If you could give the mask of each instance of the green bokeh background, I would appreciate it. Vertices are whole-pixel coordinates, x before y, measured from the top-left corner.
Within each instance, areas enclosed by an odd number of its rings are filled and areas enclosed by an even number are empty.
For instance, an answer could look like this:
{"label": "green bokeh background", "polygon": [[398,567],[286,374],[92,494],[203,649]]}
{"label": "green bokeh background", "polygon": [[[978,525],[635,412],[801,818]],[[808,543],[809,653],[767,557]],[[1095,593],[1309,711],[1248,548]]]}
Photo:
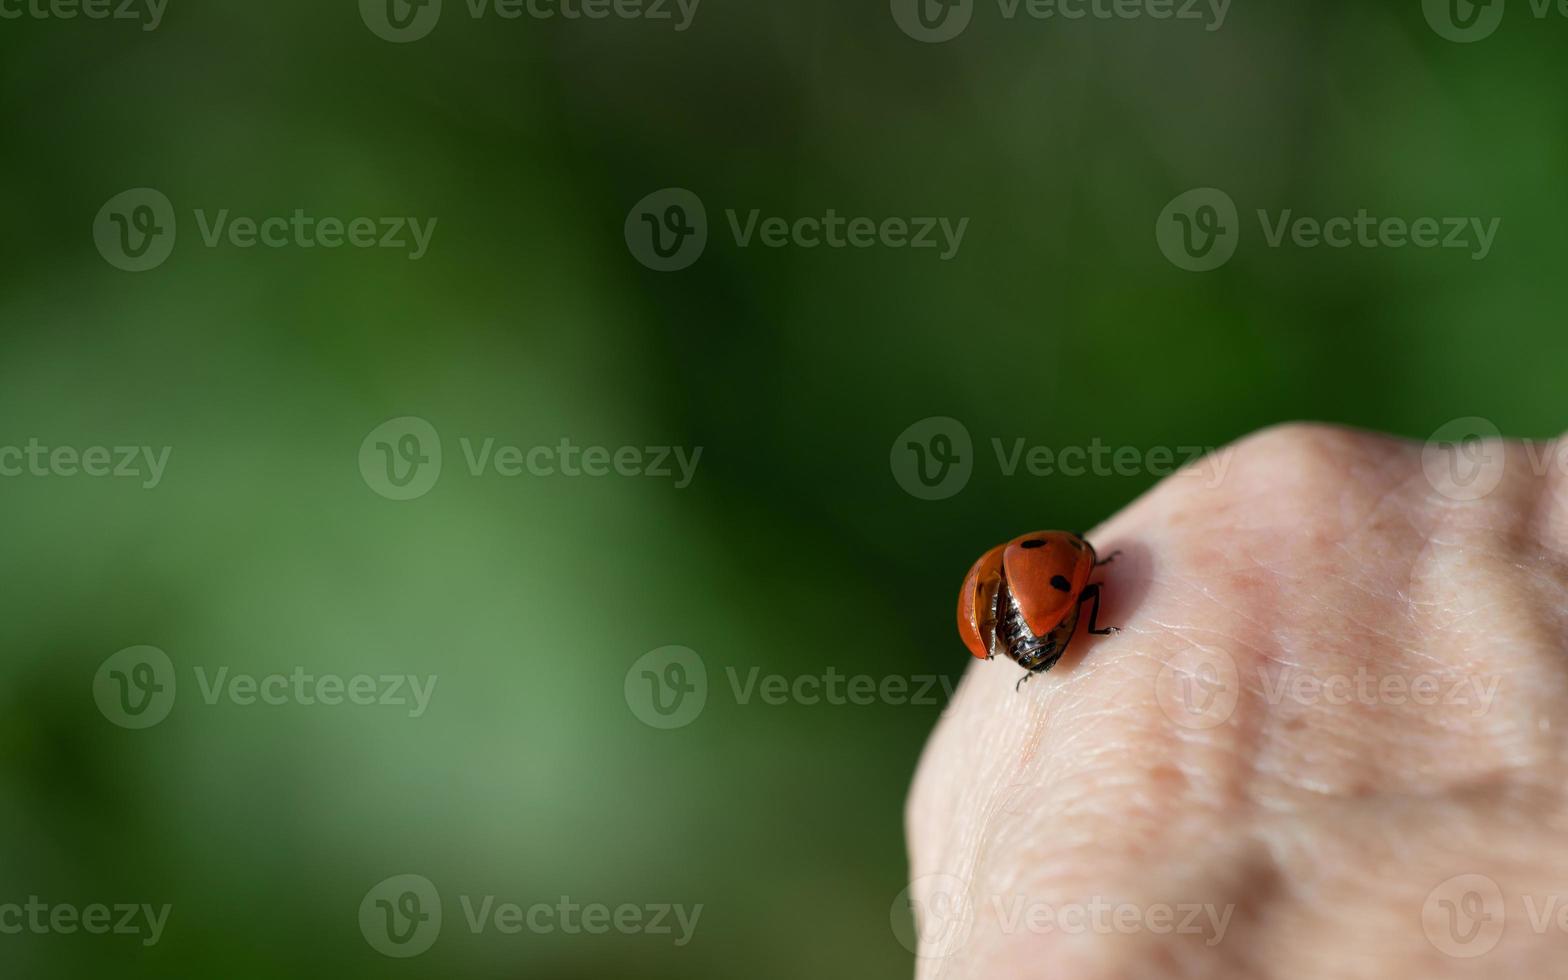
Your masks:
{"label": "green bokeh background", "polygon": [[[0,901],[172,903],[160,944],[113,936],[0,936],[6,975],[36,977],[904,977],[913,968],[889,921],[906,874],[902,798],[938,706],[737,704],[725,673],[960,676],[968,660],[951,627],[957,579],[982,548],[1028,528],[1090,528],[1153,484],[1155,476],[1004,477],[989,440],[1055,446],[1213,446],[1275,421],[1313,417],[1424,437],[1455,416],[1484,416],[1513,436],[1560,429],[1562,396],[1548,371],[1568,356],[1562,238],[1568,206],[1567,20],[1512,3],[1496,35],[1471,45],[1437,37],[1416,2],[1235,3],[1218,32],[1190,22],[1005,20],[985,1],[961,38],[931,46],[901,34],[882,0],[704,1],[689,31],[638,21],[475,20],[454,0],[429,38],[392,45],[368,31],[354,2],[171,2],[160,29],[80,19],[1,19],[0,444],[173,446],[163,484],[57,476],[0,479]],[[1255,209],[1317,215],[1502,217],[1493,254],[1478,263],[1459,250],[1266,248]],[[203,247],[193,209],[246,215],[416,215],[440,220],[429,252]],[[793,216],[967,216],[961,253],[736,248],[723,210]],[[655,479],[473,478],[461,467],[459,437],[519,445],[704,446],[692,487]],[[650,935],[470,935],[455,898],[704,905],[689,945]],[[204,704],[192,673],[436,674],[439,687],[423,718],[394,708]],[[1233,261],[1209,274],[1179,271],[1155,247],[1154,220],[1177,193],[1211,185],[1233,196],[1246,229]],[[418,959],[384,959],[360,935],[357,908],[372,884],[402,872],[428,876],[446,899],[442,939]],[[398,415],[427,418],[445,439],[446,468],[434,491],[410,503],[382,499],[359,476],[358,447],[372,428]],[[713,238],[694,267],[664,275],[638,265],[622,237],[627,211],[651,190],[688,187],[707,203]],[[179,699],[166,722],[141,732],[110,725],[92,699],[93,674],[114,651],[143,643],[165,650],[179,669]],[[93,216],[116,193],[145,185],[168,195],[181,221],[174,255],[150,273],[122,273],[94,249]],[[672,643],[696,649],[710,674],[709,703],[693,725],[657,732],[628,710],[622,680],[640,655]],[[931,415],[961,419],[979,451],[972,480],[956,497],[929,503],[904,493],[889,468],[895,436]]]}

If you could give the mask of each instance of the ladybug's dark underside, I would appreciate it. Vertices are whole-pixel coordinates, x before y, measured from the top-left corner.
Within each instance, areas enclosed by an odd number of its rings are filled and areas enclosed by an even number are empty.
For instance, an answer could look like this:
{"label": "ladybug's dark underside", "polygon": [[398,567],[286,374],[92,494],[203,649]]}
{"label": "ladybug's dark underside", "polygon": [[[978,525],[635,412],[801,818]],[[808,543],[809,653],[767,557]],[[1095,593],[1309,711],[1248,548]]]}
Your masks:
{"label": "ladybug's dark underside", "polygon": [[[1047,672],[1060,661],[1075,633],[1081,610],[1085,604],[1089,605],[1088,632],[1094,635],[1110,635],[1119,631],[1114,627],[1099,628],[1097,621],[1100,597],[1100,584],[1089,584],[1079,595],[1076,603],[1063,619],[1044,636],[1038,636],[1031,631],[1004,575],[996,595],[995,623],[996,628],[991,657],[999,650],[1030,673],[1020,679],[1019,686],[1034,674]],[[1083,540],[1083,544],[1094,557],[1094,568],[1102,567],[1115,559],[1120,552],[1113,552],[1107,559],[1100,560],[1092,545]]]}
{"label": "ladybug's dark underside", "polygon": [[[1059,624],[1043,637],[1037,637],[1031,631],[1005,580],[997,593],[996,628],[996,645],[1011,659],[1026,669],[1038,673],[1047,672],[1061,659],[1074,633],[1078,618],[1078,606],[1074,608]],[[1097,586],[1095,590],[1096,612],[1098,595]]]}

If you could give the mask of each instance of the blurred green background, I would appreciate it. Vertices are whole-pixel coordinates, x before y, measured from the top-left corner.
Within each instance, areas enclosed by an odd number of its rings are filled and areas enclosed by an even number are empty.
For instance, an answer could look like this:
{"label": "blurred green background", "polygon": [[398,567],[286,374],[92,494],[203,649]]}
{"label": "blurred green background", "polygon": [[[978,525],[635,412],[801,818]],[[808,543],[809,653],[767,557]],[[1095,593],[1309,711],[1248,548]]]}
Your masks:
{"label": "blurred green background", "polygon": [[[1029,528],[1091,528],[1154,483],[1155,474],[1003,475],[990,440],[1045,446],[1212,447],[1279,419],[1319,418],[1425,437],[1454,417],[1485,416],[1511,436],[1560,430],[1561,394],[1538,372],[1568,357],[1561,242],[1568,205],[1567,21],[1514,2],[1492,36],[1464,45],[1437,35],[1417,2],[1235,3],[1218,31],[1187,20],[1009,20],[984,0],[960,37],[930,45],[901,32],[886,2],[702,2],[688,30],[643,20],[506,20],[450,0],[428,37],[390,44],[351,1],[274,3],[172,0],[155,31],[134,22],[29,16],[0,20],[4,262],[0,267],[0,446],[171,446],[161,483],[56,473],[0,477],[0,902],[171,904],[162,937],[0,934],[6,975],[34,977],[903,977],[913,966],[889,919],[906,876],[902,799],[940,704],[742,704],[728,675],[960,676],[969,658],[952,630],[956,585],[980,550]],[[1496,244],[1483,262],[1451,249],[1266,247],[1256,209],[1314,215],[1501,217]],[[728,231],[729,209],[776,214],[969,218],[960,252],[739,247]],[[429,250],[206,247],[195,210],[210,214],[437,218]],[[656,478],[470,475],[462,439],[519,445],[704,447],[692,485]],[[703,905],[694,935],[471,932],[459,896],[503,902]],[[434,674],[429,708],[206,703],[197,676]],[[1224,189],[1242,214],[1235,258],[1211,273],[1178,270],[1157,248],[1154,222],[1173,197],[1198,186]],[[622,231],[634,205],[662,187],[688,188],[706,204],[710,241],[695,265],[665,274],[639,264]],[[380,881],[408,873],[428,878],[445,905],[440,939],[417,958],[384,958],[360,928],[359,907]],[[179,222],[173,253],[157,269],[122,272],[95,248],[94,218],[116,194],[145,186],[168,196]],[[424,418],[443,439],[440,482],[417,500],[388,500],[360,473],[361,442],[384,421]],[[95,702],[95,674],[114,652],[145,644],[168,654],[179,688],[166,720],[140,731],[119,727]],[[900,432],[936,415],[958,419],[974,440],[973,478],[944,500],[917,500],[894,478]],[[640,656],[671,644],[695,650],[708,672],[706,706],[689,725],[661,731],[630,708]]]}

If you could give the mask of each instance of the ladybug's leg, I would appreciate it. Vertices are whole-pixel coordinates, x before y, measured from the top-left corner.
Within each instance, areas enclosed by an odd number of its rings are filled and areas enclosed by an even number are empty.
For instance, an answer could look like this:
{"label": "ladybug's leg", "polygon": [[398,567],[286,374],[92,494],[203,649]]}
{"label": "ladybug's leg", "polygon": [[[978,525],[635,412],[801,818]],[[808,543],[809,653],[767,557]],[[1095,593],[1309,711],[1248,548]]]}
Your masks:
{"label": "ladybug's leg", "polygon": [[1050,670],[1060,659],[1060,652],[1040,665],[1026,671],[1023,677],[1021,677],[1015,686],[1015,694],[1022,686],[1022,685],[1035,675],[1044,673]]}
{"label": "ladybug's leg", "polygon": [[1108,556],[1095,562],[1094,567],[1100,567],[1109,564],[1123,553],[1119,550],[1113,552]]}
{"label": "ladybug's leg", "polygon": [[1088,632],[1094,635],[1109,635],[1119,632],[1119,628],[1114,627],[1098,628],[1097,623],[1097,617],[1100,601],[1100,586],[1097,582],[1086,587],[1080,596],[1078,602],[1080,607],[1086,603],[1092,603],[1089,613],[1088,624]]}

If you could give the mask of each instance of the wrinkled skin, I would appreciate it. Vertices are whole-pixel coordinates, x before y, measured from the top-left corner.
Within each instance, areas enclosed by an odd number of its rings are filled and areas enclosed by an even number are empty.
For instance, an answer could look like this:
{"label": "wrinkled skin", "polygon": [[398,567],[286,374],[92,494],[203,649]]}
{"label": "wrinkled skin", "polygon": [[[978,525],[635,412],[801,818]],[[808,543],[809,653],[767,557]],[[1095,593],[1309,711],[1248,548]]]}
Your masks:
{"label": "wrinkled skin", "polygon": [[1501,480],[1476,501],[1425,465],[1445,452],[1389,438],[1311,425],[1270,429],[1232,447],[1223,480],[1177,473],[1088,536],[1102,554],[1125,553],[1095,578],[1106,583],[1101,623],[1123,627],[1114,637],[1077,636],[1062,663],[1014,693],[1019,668],[1001,659],[974,663],[925,750],[907,807],[914,899],[926,927],[918,978],[1280,977],[1543,977],[1561,974],[1568,949],[1568,770],[1563,743],[1568,731],[1568,446],[1488,443],[1481,480]]}

